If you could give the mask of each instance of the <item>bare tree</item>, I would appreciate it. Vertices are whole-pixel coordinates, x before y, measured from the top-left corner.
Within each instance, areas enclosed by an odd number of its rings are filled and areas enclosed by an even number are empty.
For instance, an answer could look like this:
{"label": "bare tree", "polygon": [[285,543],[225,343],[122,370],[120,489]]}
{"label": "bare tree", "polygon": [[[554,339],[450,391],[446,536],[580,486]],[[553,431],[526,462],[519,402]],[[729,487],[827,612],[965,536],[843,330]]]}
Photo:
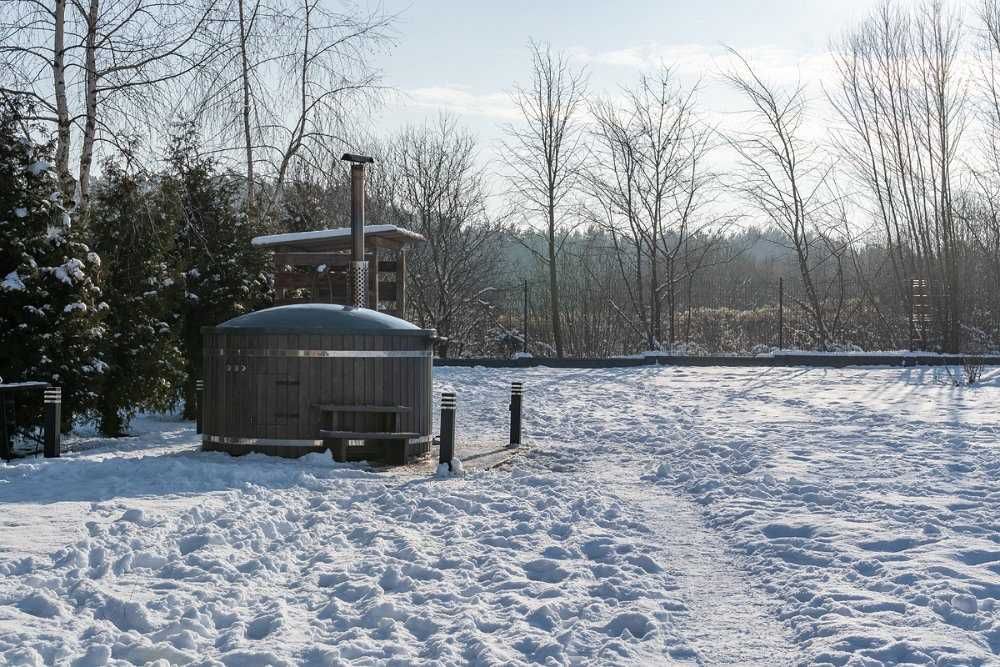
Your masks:
{"label": "bare tree", "polygon": [[500,263],[498,247],[502,225],[486,211],[487,194],[483,169],[477,165],[476,142],[473,136],[458,126],[454,118],[442,114],[436,122],[408,128],[392,140],[385,161],[395,180],[395,196],[408,227],[422,234],[427,241],[411,250],[408,268],[418,286],[411,304],[421,325],[435,328],[444,339],[437,346],[438,355],[461,354],[463,343],[490,320],[485,297],[494,285]]}
{"label": "bare tree", "polygon": [[[349,102],[371,102],[379,77],[371,65],[371,51],[387,39],[392,18],[377,10],[331,8],[326,0],[56,0],[52,8],[35,0],[10,0],[0,21],[0,87],[4,92],[25,94],[41,110],[37,119],[52,122],[57,135],[56,166],[67,199],[77,190],[79,211],[86,211],[96,146],[103,142],[126,155],[134,153],[139,138],[163,130],[179,115],[196,118],[209,133],[209,150],[240,153],[246,172],[248,202],[254,202],[260,170],[270,177],[268,206],[273,205],[295,160],[316,169],[330,165],[329,155],[344,147]],[[77,159],[76,170],[69,169],[72,157]]]}
{"label": "bare tree", "polygon": [[[603,98],[590,106],[594,121],[593,164],[587,171],[591,194],[604,214],[594,219],[601,219],[612,240],[623,279],[629,284],[633,275],[636,283],[628,288],[632,308],[645,331],[649,349],[657,349],[663,341],[663,308],[665,298],[669,316],[671,345],[674,338],[674,289],[683,271],[676,260],[683,251],[691,251],[691,239],[717,220],[700,217],[702,206],[713,197],[708,191],[716,178],[706,169],[705,158],[710,148],[710,129],[701,124],[695,113],[695,86],[687,89],[677,85],[669,68],[662,67],[654,74],[641,76],[636,88],[622,90],[623,103]],[[631,251],[633,270],[625,271],[620,237],[627,239],[626,245]],[[691,253],[684,252],[686,270],[696,270],[698,265]],[[644,266],[649,280],[643,280]]]}
{"label": "bare tree", "polygon": [[739,157],[742,170],[737,187],[744,199],[768,219],[782,234],[795,256],[808,308],[812,319],[817,346],[822,350],[831,340],[819,292],[813,278],[814,249],[821,243],[820,226],[826,203],[821,197],[830,168],[819,156],[818,148],[807,143],[801,136],[806,109],[803,87],[797,86],[789,90],[782,90],[764,81],[745,58],[733,49],[728,49],[738,62],[736,68],[724,74],[725,80],[750,103],[746,128],[729,141]]}
{"label": "bare tree", "polygon": [[[199,120],[209,133],[214,150],[231,155],[242,164],[247,184],[247,205],[259,205],[269,212],[279,203],[286,180],[293,170],[307,168],[330,176],[337,157],[349,143],[348,123],[357,119],[378,97],[380,74],[371,64],[374,51],[389,41],[393,17],[378,9],[362,10],[352,5],[334,7],[326,0],[229,0],[214,17],[216,32],[214,56],[198,77],[194,103],[188,105],[187,112]],[[261,177],[269,178],[268,188],[261,188]]]}
{"label": "bare tree", "polygon": [[514,195],[527,212],[542,218],[543,224],[540,235],[544,241],[545,253],[538,252],[533,244],[526,244],[548,268],[550,312],[556,355],[561,358],[564,354],[560,307],[557,257],[566,237],[565,215],[569,197],[581,182],[584,134],[580,124],[580,113],[586,97],[587,77],[584,70],[571,68],[566,55],[553,53],[550,46],[531,41],[530,45],[532,66],[531,83],[526,87],[516,86],[512,95],[522,120],[520,125],[507,125],[504,129],[506,137],[502,144],[504,159],[508,169],[507,179]]}
{"label": "bare tree", "polygon": [[[4,18],[0,20],[0,87],[6,93],[20,93],[33,100],[41,111],[37,119],[54,124],[57,133],[56,168],[66,200],[78,190],[77,205],[81,214],[88,208],[90,177],[97,143],[104,142],[129,153],[163,102],[167,85],[187,76],[204,63],[208,55],[205,39],[208,20],[217,0],[190,2],[183,0],[56,0],[52,8],[33,0],[13,0],[5,4]],[[80,136],[75,182],[70,167],[74,131]]]}
{"label": "bare tree", "polygon": [[[983,130],[976,161],[972,169],[972,196],[965,198],[960,208],[960,215],[968,242],[984,258],[978,272],[978,279],[969,283],[969,299],[980,301],[983,310],[992,314],[992,322],[982,322],[995,331],[1000,332],[1000,0],[982,0],[978,10],[981,28],[977,52],[980,65],[975,108]],[[970,293],[978,286],[979,295]]]}
{"label": "bare tree", "polygon": [[960,243],[953,202],[953,174],[958,144],[965,125],[965,84],[960,75],[961,20],[936,0],[911,8],[887,1],[870,18],[843,37],[834,49],[840,80],[830,97],[847,128],[837,136],[837,144],[863,188],[874,216],[880,220],[895,279],[898,304],[911,305],[911,279],[928,280],[943,350],[957,352],[960,344],[960,325],[963,301],[959,270]]}

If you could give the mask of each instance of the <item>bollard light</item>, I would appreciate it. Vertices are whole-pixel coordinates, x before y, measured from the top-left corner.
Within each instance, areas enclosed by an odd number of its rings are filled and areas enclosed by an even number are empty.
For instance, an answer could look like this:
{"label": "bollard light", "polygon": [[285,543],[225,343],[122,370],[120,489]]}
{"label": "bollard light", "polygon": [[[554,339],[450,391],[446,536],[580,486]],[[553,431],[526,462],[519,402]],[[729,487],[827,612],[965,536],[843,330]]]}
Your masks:
{"label": "bollard light", "polygon": [[58,458],[61,453],[61,388],[57,386],[50,386],[44,390],[45,421],[44,458]]}
{"label": "bollard light", "polygon": [[522,421],[523,383],[515,381],[511,383],[511,395],[509,408],[511,413],[510,430],[510,447],[516,447],[520,446],[522,437]]}
{"label": "bollard light", "polygon": [[199,379],[195,384],[195,396],[196,434],[202,434],[203,430],[204,400],[204,381]]}
{"label": "bollard light", "polygon": [[446,392],[442,394],[441,403],[441,407],[439,463],[447,463],[450,471],[452,469],[452,459],[454,458],[455,428],[456,394],[452,392]]}

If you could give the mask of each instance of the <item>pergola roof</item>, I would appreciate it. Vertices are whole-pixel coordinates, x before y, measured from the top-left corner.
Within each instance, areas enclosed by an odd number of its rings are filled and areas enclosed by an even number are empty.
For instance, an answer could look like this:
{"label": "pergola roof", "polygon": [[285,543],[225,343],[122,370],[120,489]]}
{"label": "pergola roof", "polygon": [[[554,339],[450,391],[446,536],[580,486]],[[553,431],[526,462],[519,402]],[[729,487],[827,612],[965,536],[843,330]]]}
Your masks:
{"label": "pergola roof", "polygon": [[[351,227],[329,229],[254,237],[252,244],[257,247],[291,250],[326,251],[349,249],[351,245]],[[386,245],[392,247],[400,247],[411,243],[425,241],[424,237],[415,232],[390,224],[365,226],[364,233],[366,244],[373,241],[373,245]]]}

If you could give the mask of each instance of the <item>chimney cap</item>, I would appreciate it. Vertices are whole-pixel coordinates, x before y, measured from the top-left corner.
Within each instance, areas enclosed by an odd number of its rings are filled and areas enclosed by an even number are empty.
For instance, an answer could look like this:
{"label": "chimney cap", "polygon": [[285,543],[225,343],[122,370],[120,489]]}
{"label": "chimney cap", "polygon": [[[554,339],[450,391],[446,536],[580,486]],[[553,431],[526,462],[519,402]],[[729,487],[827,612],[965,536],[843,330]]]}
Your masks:
{"label": "chimney cap", "polygon": [[368,156],[356,155],[357,154],[344,153],[341,158],[341,160],[360,164],[371,163],[375,162],[374,158]]}

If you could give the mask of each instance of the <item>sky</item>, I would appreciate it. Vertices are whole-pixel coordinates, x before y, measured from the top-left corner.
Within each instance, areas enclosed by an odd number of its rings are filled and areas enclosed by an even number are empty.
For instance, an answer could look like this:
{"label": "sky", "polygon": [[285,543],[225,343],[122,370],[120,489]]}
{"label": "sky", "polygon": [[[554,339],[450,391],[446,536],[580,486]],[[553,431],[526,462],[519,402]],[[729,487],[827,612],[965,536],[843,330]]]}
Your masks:
{"label": "sky", "polygon": [[865,17],[880,0],[704,0],[697,2],[633,0],[610,2],[431,0],[384,0],[385,11],[396,14],[396,45],[379,58],[386,84],[396,91],[375,121],[380,132],[390,132],[404,124],[421,122],[446,110],[480,138],[480,159],[494,165],[502,124],[518,119],[508,94],[516,83],[530,80],[528,39],[550,43],[554,49],[564,51],[590,72],[590,89],[597,94],[613,94],[620,86],[633,84],[641,70],[655,68],[660,62],[673,66],[684,84],[699,84],[699,104],[708,122],[718,126],[737,124],[742,101],[718,79],[720,72],[729,66],[723,46],[731,46],[748,56],[772,83],[784,84],[805,83],[816,108],[812,131],[819,132],[826,122],[821,83],[830,76],[832,64],[828,54],[830,40]]}

